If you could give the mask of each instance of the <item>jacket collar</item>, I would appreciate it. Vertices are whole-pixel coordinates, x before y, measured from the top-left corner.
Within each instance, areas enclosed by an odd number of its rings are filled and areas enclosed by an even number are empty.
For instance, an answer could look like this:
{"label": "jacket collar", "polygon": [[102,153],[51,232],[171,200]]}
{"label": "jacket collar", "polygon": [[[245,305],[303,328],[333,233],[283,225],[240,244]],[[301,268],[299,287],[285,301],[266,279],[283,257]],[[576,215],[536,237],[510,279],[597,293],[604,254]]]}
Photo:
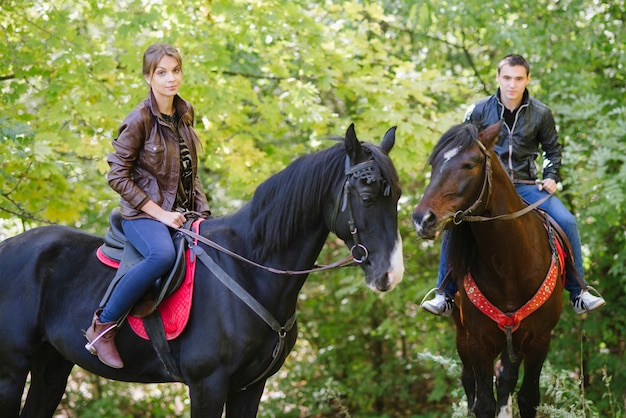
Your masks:
{"label": "jacket collar", "polygon": [[[177,94],[174,98],[174,102],[173,105],[180,118],[188,112],[188,106],[185,100],[183,99]],[[160,112],[157,105],[156,99],[153,92],[150,87],[149,94],[147,100],[148,106],[151,112],[156,118],[160,118]]]}
{"label": "jacket collar", "polygon": [[[519,107],[520,108],[522,108],[527,107],[530,101],[530,96],[529,92],[527,88],[525,88],[525,89],[521,103]],[[496,92],[495,97],[499,105],[504,109],[504,105],[502,104],[501,97],[501,91],[499,87]]]}

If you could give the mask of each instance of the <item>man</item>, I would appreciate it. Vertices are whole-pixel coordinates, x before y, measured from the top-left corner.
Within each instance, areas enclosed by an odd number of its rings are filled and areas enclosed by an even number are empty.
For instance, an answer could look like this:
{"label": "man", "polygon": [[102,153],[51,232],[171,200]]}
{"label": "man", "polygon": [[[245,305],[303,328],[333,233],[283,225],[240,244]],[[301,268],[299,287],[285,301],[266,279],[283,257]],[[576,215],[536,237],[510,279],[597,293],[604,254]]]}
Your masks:
{"label": "man", "polygon": [[[476,123],[485,127],[503,121],[502,128],[495,150],[521,197],[531,204],[556,191],[561,164],[561,148],[550,108],[529,95],[527,88],[530,81],[530,66],[522,56],[514,54],[505,57],[498,64],[496,79],[499,87],[496,93],[473,104],[468,110],[464,121]],[[563,229],[571,242],[576,270],[584,280],[580,235],[574,217],[555,195],[540,205]],[[454,295],[457,290],[456,283],[447,282],[446,289],[440,289],[447,270],[447,232],[443,232],[437,289],[435,298],[422,302],[421,307],[430,313],[448,316],[452,313]],[[570,301],[576,313],[580,314],[592,311],[606,304],[602,296],[590,294],[590,290],[596,291],[585,283],[584,290],[572,274],[567,274],[565,288],[570,294]],[[545,161],[541,181],[539,181],[535,160],[540,153],[539,146],[543,152]]]}

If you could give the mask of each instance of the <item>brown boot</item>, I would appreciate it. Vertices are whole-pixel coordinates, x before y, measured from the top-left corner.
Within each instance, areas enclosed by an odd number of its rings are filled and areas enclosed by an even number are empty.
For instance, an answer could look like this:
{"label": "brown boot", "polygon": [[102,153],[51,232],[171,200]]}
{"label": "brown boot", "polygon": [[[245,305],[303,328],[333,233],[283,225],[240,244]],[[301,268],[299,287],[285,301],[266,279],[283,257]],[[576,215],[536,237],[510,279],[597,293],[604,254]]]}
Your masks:
{"label": "brown boot", "polygon": [[117,323],[113,322],[101,323],[99,317],[102,310],[100,309],[94,313],[92,324],[86,331],[85,335],[89,343],[84,346],[92,355],[97,355],[101,362],[113,368],[122,368],[124,365],[116,348],[114,339],[117,331]]}

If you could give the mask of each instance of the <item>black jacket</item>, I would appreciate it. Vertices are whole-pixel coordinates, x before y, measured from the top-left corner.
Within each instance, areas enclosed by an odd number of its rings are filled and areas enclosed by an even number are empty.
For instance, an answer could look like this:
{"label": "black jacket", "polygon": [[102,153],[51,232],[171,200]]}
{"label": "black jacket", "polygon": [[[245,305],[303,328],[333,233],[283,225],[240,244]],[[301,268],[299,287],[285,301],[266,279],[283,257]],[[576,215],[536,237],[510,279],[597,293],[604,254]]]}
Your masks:
{"label": "black jacket", "polygon": [[[512,180],[533,181],[538,178],[536,160],[541,150],[544,154],[544,167],[542,175],[542,179],[551,178],[557,182],[560,182],[560,173],[562,148],[559,142],[551,110],[537,99],[531,97],[526,90],[514,123],[511,128],[503,121],[502,129],[495,150]],[[465,121],[470,121],[482,125],[483,128],[503,120],[504,108],[500,100],[500,88],[495,94],[478,101],[469,108],[465,116]]]}

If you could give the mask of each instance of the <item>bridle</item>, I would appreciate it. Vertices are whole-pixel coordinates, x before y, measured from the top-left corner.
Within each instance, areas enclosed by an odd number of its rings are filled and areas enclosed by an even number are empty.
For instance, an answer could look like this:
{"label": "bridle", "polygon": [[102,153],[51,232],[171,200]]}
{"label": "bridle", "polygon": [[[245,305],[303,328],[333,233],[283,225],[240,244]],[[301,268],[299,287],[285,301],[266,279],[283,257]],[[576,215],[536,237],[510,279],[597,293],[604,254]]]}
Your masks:
{"label": "bridle", "polygon": [[[280,270],[261,265],[240,255],[185,227],[179,228],[179,232],[183,233],[188,241],[190,249],[194,254],[214,275],[218,280],[238,297],[278,334],[278,341],[272,353],[272,360],[267,368],[253,380],[239,390],[244,390],[266,377],[275,367],[281,359],[280,354],[286,350],[286,338],[296,322],[296,311],[282,326],[271,313],[244,288],[224,271],[202,248],[197,245],[198,241],[226,254],[259,268],[278,274],[287,275],[296,275],[303,274],[340,267],[351,262],[358,264],[363,263],[369,256],[369,250],[360,242],[352,211],[350,193],[350,179],[354,178],[358,180],[363,179],[369,184],[383,180],[379,167],[371,159],[351,167],[349,157],[346,157],[345,170],[346,178],[335,203],[330,229],[334,232],[339,211],[348,213],[348,225],[354,244],[351,248],[349,256],[330,265],[318,267],[309,270],[295,271]],[[167,364],[172,363],[171,354],[165,353],[164,363],[172,375],[180,375],[175,367],[169,368]],[[356,250],[363,251],[363,256],[359,258],[355,257]],[[387,185],[384,192],[386,196],[390,194],[390,186]]]}
{"label": "bridle", "polygon": [[[349,231],[353,238],[353,246],[349,249],[355,263],[360,264],[367,260],[369,256],[369,252],[366,246],[360,243],[358,232],[353,216],[350,195],[351,189],[350,182],[351,178],[358,180],[364,179],[368,185],[384,180],[379,168],[372,159],[350,166],[350,159],[346,155],[345,164],[345,174],[346,178],[342,187],[336,199],[332,218],[330,224],[330,231],[336,234],[336,224],[339,211],[343,212],[347,211]],[[390,186],[387,185],[384,192],[385,197],[390,195]],[[354,254],[359,250],[364,254],[359,258]]]}
{"label": "bridle", "polygon": [[[464,221],[469,222],[478,222],[498,220],[508,220],[517,218],[535,209],[553,195],[549,194],[540,200],[517,211],[512,213],[499,215],[492,217],[487,217],[476,215],[471,215],[473,212],[480,213],[485,209],[488,202],[491,197],[492,191],[492,174],[491,157],[486,147],[477,138],[475,141],[478,145],[485,158],[485,175],[481,191],[476,201],[467,209],[463,211],[459,210],[453,217],[452,222],[457,225]],[[484,207],[477,211],[477,210],[484,201]]]}
{"label": "bridle", "polygon": [[[350,249],[350,255],[340,260],[334,262],[328,265],[320,266],[305,270],[285,270],[277,269],[259,264],[240,255],[203,236],[192,231],[184,227],[178,229],[179,232],[204,244],[214,249],[246,263],[265,270],[275,274],[288,275],[300,275],[337,268],[348,265],[352,263],[360,264],[367,260],[369,256],[369,251],[366,246],[360,243],[358,232],[352,211],[350,195],[350,179],[354,178],[358,180],[363,179],[369,184],[379,181],[384,180],[379,168],[374,162],[374,160],[369,160],[355,165],[351,168],[349,157],[346,156],[345,165],[345,174],[346,178],[335,202],[330,228],[334,234],[336,230],[336,223],[339,212],[347,212],[349,229],[352,236],[354,244]],[[390,194],[390,186],[387,185],[384,192],[385,197]],[[361,257],[356,257],[355,254],[358,250],[364,253]]]}

